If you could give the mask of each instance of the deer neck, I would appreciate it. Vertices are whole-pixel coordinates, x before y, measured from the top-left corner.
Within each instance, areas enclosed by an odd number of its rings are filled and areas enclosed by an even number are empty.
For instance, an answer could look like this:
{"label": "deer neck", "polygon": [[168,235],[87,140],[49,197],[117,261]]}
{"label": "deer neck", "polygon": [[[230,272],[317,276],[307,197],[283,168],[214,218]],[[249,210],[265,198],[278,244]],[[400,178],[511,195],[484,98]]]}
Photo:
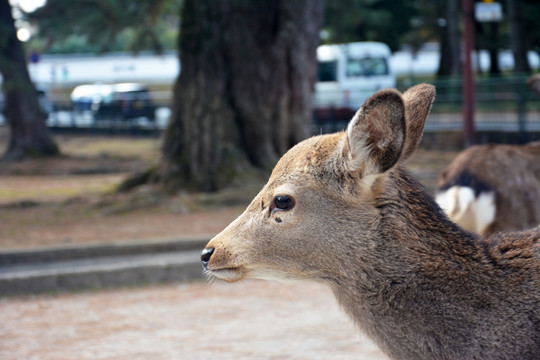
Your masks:
{"label": "deer neck", "polygon": [[448,254],[448,250],[464,248],[471,250],[477,248],[478,240],[477,236],[462,229],[451,221],[447,217],[431,196],[427,194],[422,185],[410,175],[408,171],[399,165],[386,177],[375,200],[375,206],[378,210],[380,218],[379,233],[383,236],[392,236],[403,245],[409,245],[401,248],[407,249],[411,247],[415,249],[419,246],[426,247],[438,255]]}
{"label": "deer neck", "polygon": [[461,279],[468,274],[462,267],[466,258],[477,257],[476,263],[480,264],[481,255],[474,236],[462,230],[449,221],[431,198],[415,180],[403,168],[397,168],[392,171],[376,201],[379,219],[375,235],[377,241],[371,243],[369,253],[363,255],[357,266],[343,283],[335,282],[331,285],[338,301],[364,331],[374,339],[382,349],[398,358],[407,359],[419,358],[419,352],[428,353],[440,348],[437,337],[440,332],[434,331],[434,325],[444,320],[433,308],[440,305],[440,297],[450,305],[450,298],[461,289],[453,289],[452,279]]}

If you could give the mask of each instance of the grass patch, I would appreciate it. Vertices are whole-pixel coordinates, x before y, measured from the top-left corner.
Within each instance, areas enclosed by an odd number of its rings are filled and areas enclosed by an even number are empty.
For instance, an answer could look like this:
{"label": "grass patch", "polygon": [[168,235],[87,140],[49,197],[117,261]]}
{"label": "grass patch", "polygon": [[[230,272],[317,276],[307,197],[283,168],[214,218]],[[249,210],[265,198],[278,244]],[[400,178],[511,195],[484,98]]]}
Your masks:
{"label": "grass patch", "polygon": [[108,156],[125,157],[134,157],[149,161],[154,161],[158,159],[160,152],[159,148],[160,144],[159,139],[153,138],[116,138],[112,137],[108,138],[78,138],[73,137],[65,140],[61,144],[61,149],[64,154],[73,156],[96,157]]}
{"label": "grass patch", "polygon": [[113,192],[124,176],[118,173],[113,175],[103,175],[60,177],[28,177],[24,176],[6,177],[0,178],[0,203],[8,203],[31,199],[39,201],[58,200],[63,200],[74,197],[105,194]]}

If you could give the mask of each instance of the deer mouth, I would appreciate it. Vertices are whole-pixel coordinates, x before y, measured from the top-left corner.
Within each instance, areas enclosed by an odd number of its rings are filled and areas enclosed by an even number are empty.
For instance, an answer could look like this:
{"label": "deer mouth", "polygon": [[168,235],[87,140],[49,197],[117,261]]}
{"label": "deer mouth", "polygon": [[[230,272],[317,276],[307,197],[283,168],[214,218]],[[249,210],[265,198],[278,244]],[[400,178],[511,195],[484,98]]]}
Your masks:
{"label": "deer mouth", "polygon": [[210,267],[206,269],[205,273],[210,276],[222,280],[229,282],[234,282],[242,280],[246,277],[246,271],[241,267],[234,267],[220,268],[214,269]]}

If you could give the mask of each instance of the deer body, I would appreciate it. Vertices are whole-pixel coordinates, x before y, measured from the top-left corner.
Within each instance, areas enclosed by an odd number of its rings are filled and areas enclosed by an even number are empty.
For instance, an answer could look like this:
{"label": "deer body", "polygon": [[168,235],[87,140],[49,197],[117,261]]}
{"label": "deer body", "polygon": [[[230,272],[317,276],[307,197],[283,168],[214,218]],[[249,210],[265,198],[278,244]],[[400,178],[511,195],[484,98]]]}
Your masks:
{"label": "deer body", "polygon": [[482,235],[486,235],[499,231],[512,231],[532,228],[540,223],[540,142],[534,142],[523,145],[479,145],[468,148],[457,156],[440,174],[436,200],[451,219],[465,229]]}
{"label": "deer body", "polygon": [[[411,180],[402,168],[395,173],[397,183],[392,182],[394,188],[407,189],[406,193],[382,194],[378,199],[385,202],[383,215],[376,230],[377,238],[382,241],[373,245],[361,267],[357,265],[358,257],[351,262],[348,282],[329,281],[335,295],[342,307],[366,333],[370,335],[391,358],[400,359],[536,359],[540,353],[540,298],[538,286],[539,270],[538,262],[525,266],[535,256],[534,243],[539,241],[538,231],[498,238],[480,240],[456,227],[437,212],[426,212],[423,217],[410,217],[420,207],[436,211],[437,207],[415,182]],[[509,244],[523,249],[509,248]],[[370,249],[356,249],[365,253]],[[452,240],[448,241],[448,234],[452,234]],[[364,277],[362,282],[355,280]]]}
{"label": "deer body", "polygon": [[461,229],[448,220],[436,204],[400,164],[415,151],[419,144],[424,123],[434,97],[434,88],[428,85],[419,85],[403,94],[390,90],[378,92],[360,109],[349,125],[347,132],[310,138],[289,150],[278,163],[266,185],[241,216],[208,243],[202,255],[203,264],[210,275],[228,281],[236,281],[248,278],[316,280],[328,284],[342,307],[391,359],[540,359],[540,229],[482,239]]}

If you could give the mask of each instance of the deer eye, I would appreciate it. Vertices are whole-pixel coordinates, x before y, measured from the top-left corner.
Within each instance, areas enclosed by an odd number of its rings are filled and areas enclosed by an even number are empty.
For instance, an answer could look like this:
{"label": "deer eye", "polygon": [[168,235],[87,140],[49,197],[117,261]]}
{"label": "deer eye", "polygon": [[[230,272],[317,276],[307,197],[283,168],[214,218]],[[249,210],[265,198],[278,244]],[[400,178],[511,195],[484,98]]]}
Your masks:
{"label": "deer eye", "polygon": [[274,199],[274,205],[276,209],[283,210],[287,210],[291,209],[294,205],[294,200],[290,197],[286,195],[277,195]]}

